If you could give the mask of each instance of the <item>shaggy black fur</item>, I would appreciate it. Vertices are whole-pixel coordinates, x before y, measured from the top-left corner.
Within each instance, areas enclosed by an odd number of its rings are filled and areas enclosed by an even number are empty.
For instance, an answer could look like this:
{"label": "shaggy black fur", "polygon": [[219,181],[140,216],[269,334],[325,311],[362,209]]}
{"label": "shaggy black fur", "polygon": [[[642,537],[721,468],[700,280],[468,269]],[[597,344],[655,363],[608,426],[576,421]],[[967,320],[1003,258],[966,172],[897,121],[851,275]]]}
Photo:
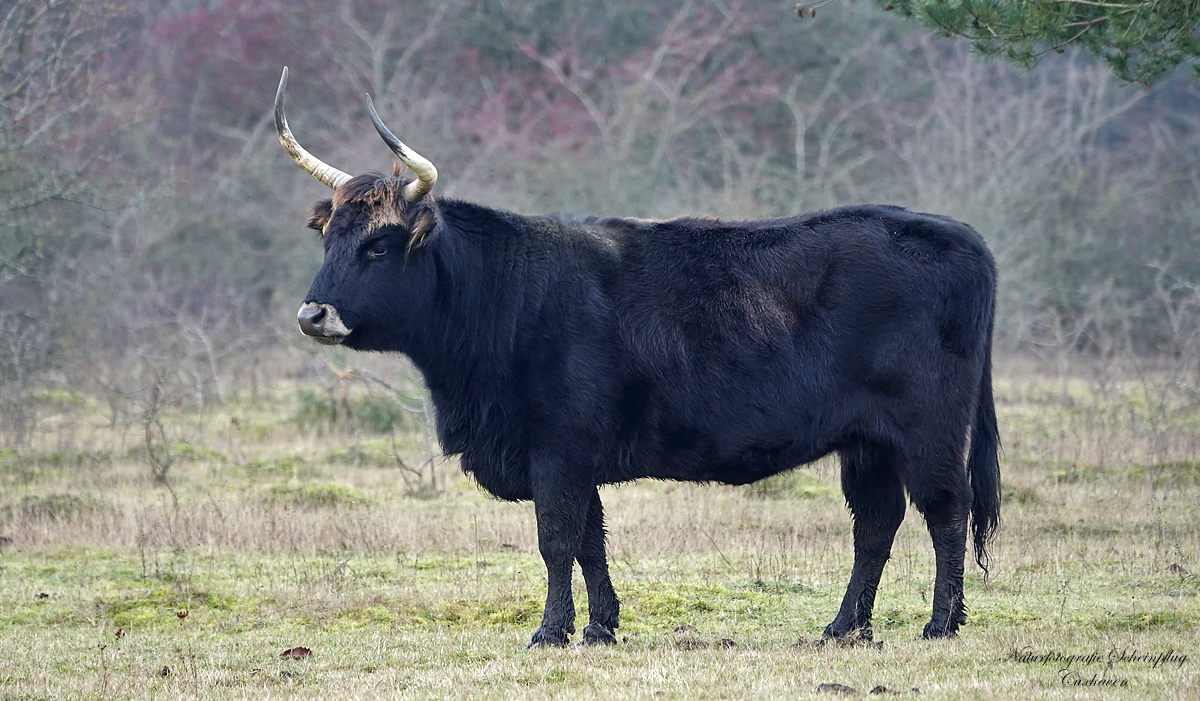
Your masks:
{"label": "shaggy black fur", "polygon": [[573,559],[579,562],[587,585],[590,619],[583,642],[614,642],[619,608],[606,565],[604,517],[596,486],[644,478],[746,484],[837,452],[841,458],[843,488],[854,519],[855,563],[841,609],[825,632],[828,637],[869,636],[875,593],[908,497],[926,518],[937,557],[933,612],[925,637],[953,636],[964,619],[963,562],[970,514],[977,562],[986,569],[986,545],[999,520],[998,436],[991,390],[990,354],[996,275],[992,256],[975,230],[951,219],[888,206],[854,206],[783,219],[741,222],[686,218],[667,221],[565,216],[527,216],[456,200],[403,202],[399,178],[368,174],[352,180],[315,209],[310,225],[323,232],[325,260],[305,301],[334,305],[351,333],[343,341],[350,349],[405,352],[422,372],[435,400],[439,440],[486,491],[505,500],[533,500],[549,585],[544,618],[530,645],[565,644],[575,629],[571,585]]}

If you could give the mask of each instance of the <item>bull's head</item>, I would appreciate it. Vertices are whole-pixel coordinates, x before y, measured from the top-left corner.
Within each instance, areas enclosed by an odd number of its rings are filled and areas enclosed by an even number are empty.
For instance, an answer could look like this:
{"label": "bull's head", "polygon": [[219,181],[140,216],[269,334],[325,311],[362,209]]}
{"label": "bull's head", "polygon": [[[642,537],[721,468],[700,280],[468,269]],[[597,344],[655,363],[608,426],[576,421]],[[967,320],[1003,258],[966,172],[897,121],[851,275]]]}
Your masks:
{"label": "bull's head", "polygon": [[[275,125],[282,146],[299,166],[335,191],[332,198],[318,203],[307,225],[322,233],[326,257],[297,316],[302,332],[323,344],[347,343],[350,347],[375,350],[394,349],[395,342],[387,337],[389,329],[396,329],[377,308],[382,300],[384,306],[395,307],[403,300],[393,297],[406,291],[395,289],[399,276],[394,268],[403,267],[414,244],[435,228],[438,214],[432,199],[426,197],[436,183],[437,171],[432,163],[406,146],[381,122],[368,94],[367,102],[375,128],[401,162],[392,178],[373,173],[353,177],[319,160],[298,144],[287,123],[283,104],[289,70],[284,68],[275,99]],[[416,174],[416,180],[406,181],[398,175],[404,164]]]}

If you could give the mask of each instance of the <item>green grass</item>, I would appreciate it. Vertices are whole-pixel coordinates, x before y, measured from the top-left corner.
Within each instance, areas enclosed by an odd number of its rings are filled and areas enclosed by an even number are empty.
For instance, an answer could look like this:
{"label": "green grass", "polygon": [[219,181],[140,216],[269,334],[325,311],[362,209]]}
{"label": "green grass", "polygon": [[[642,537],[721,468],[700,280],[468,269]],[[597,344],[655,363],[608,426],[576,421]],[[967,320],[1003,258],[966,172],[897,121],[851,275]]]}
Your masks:
{"label": "green grass", "polygon": [[[531,506],[491,501],[447,463],[440,468],[447,489],[436,496],[411,497],[393,459],[391,438],[334,429],[298,431],[289,400],[233,405],[204,419],[181,414],[168,426],[178,461],[170,468],[171,492],[154,484],[139,451],[139,428],[100,428],[84,400],[62,404],[73,418],[21,450],[0,452],[0,559],[0,699],[121,698],[649,698],[708,699],[837,697],[817,686],[836,682],[866,693],[877,686],[921,698],[1195,698],[1200,691],[1200,484],[1195,474],[1200,435],[1195,407],[1172,405],[1170,415],[1155,417],[1144,401],[1082,394],[1067,407],[1036,384],[1000,383],[998,395],[1006,445],[1004,527],[994,545],[991,581],[969,568],[965,587],[970,618],[956,641],[921,641],[935,566],[919,513],[908,513],[876,599],[875,633],[882,646],[821,645],[819,634],[838,609],[851,562],[850,520],[840,496],[836,466],[828,462],[746,488],[645,482],[604,490],[613,580],[623,604],[618,646],[603,649],[523,650],[541,615],[545,582]],[[1109,655],[1125,651],[1143,656],[1112,664],[1074,662],[1064,678],[1061,662],[1030,662],[1030,655]],[[1094,674],[1128,686],[1095,689],[1070,685]],[[280,652],[300,645],[314,651],[309,659],[280,660]],[[576,581],[577,626],[586,623],[586,593]],[[417,450],[418,437],[402,435],[396,450]],[[1155,666],[1144,657],[1171,651],[1173,661]]]}

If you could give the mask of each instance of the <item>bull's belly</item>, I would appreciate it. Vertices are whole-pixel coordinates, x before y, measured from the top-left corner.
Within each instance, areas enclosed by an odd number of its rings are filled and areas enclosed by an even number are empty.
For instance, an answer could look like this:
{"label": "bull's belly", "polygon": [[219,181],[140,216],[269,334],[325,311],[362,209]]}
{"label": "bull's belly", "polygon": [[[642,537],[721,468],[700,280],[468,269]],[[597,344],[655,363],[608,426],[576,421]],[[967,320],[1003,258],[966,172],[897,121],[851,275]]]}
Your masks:
{"label": "bull's belly", "polygon": [[685,450],[663,453],[642,455],[632,460],[623,460],[613,469],[602,469],[602,483],[617,483],[642,478],[698,482],[714,482],[732,485],[748,484],[818,460],[836,448],[830,444],[801,444],[796,441],[773,445],[755,446],[730,454]]}

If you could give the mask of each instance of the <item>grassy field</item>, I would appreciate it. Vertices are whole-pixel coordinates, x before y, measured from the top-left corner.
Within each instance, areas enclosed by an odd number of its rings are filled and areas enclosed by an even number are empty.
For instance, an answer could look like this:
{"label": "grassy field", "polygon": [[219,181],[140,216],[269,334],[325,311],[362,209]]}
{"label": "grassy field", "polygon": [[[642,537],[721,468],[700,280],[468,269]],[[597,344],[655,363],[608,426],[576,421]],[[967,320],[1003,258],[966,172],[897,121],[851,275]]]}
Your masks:
{"label": "grassy field", "polygon": [[[871,691],[882,686],[886,696],[945,698],[1198,698],[1200,690],[1200,407],[1184,391],[1151,384],[1067,384],[1030,380],[998,382],[1006,497],[990,582],[968,569],[969,621],[956,641],[922,641],[933,577],[933,552],[919,514],[909,513],[884,574],[874,619],[878,646],[819,645],[820,632],[836,613],[851,564],[850,522],[831,461],[745,488],[645,482],[605,490],[614,583],[623,603],[620,645],[603,649],[523,650],[540,617],[544,583],[531,506],[491,501],[448,462],[440,465],[440,490],[418,494],[405,483],[392,453],[414,460],[421,434],[403,428],[393,437],[326,426],[304,418],[313,395],[288,387],[202,415],[177,408],[166,413],[165,432],[176,456],[165,487],[152,479],[143,425],[113,421],[104,404],[72,395],[48,395],[40,432],[19,450],[0,454],[0,699],[139,698],[681,698],[819,698]],[[586,598],[577,575],[577,607],[586,622]],[[312,655],[282,659],[283,650],[308,647]]]}

